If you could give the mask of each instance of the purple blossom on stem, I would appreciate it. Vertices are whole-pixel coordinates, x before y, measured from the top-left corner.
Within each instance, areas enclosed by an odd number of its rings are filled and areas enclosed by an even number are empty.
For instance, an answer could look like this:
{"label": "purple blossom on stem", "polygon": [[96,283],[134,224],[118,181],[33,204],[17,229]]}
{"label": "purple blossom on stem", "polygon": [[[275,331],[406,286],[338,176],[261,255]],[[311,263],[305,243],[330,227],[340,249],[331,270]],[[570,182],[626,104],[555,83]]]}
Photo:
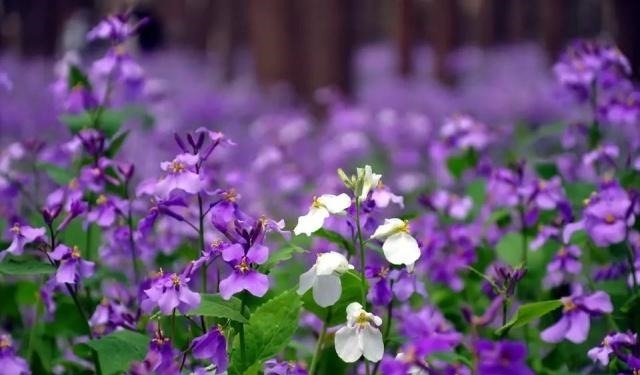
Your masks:
{"label": "purple blossom on stem", "polygon": [[258,243],[249,248],[245,254],[244,248],[239,244],[235,244],[228,247],[222,251],[222,257],[233,269],[232,274],[220,281],[220,294],[225,299],[230,299],[233,295],[245,290],[257,297],[262,297],[267,291],[269,287],[269,278],[255,269],[256,265],[262,264],[268,259],[268,247]]}
{"label": "purple blossom on stem", "polygon": [[0,253],[0,262],[7,254],[18,255],[22,255],[24,250],[24,246],[40,239],[45,235],[45,228],[36,228],[26,225],[22,225],[17,222],[9,229],[13,236],[13,239],[8,248]]}
{"label": "purple blossom on stem", "polygon": [[581,251],[576,245],[567,245],[561,247],[547,266],[547,275],[545,276],[544,283],[549,286],[553,287],[561,284],[564,278],[565,274],[569,274],[576,275],[580,273],[582,266],[580,259]]}
{"label": "purple blossom on stem", "polygon": [[522,375],[532,375],[535,373],[526,365],[526,360],[527,354],[525,345],[523,343],[514,341],[506,341],[494,342],[484,339],[476,341],[475,348],[479,361],[477,371],[477,375],[511,375],[515,374]]}
{"label": "purple blossom on stem", "polygon": [[606,366],[609,364],[611,354],[622,354],[624,349],[629,349],[637,343],[637,334],[633,333],[618,333],[607,334],[599,345],[589,350],[587,354],[589,358],[600,363],[601,365]]}
{"label": "purple blossom on stem", "polygon": [[142,302],[141,306],[144,310],[148,310],[150,306],[157,305],[162,313],[166,315],[171,314],[174,309],[178,309],[183,314],[196,307],[200,304],[201,298],[199,294],[190,290],[187,283],[191,280],[187,276],[174,273],[167,275],[161,272],[159,276],[155,281],[153,281],[149,289],[143,290],[149,302]]}
{"label": "purple blossom on stem", "polygon": [[10,375],[30,375],[31,372],[25,359],[16,355],[10,335],[4,334],[0,334],[0,368],[3,374]]}
{"label": "purple blossom on stem", "polygon": [[577,286],[572,295],[561,299],[563,306],[562,317],[558,322],[542,331],[540,335],[543,341],[551,343],[557,343],[565,339],[575,343],[583,343],[587,338],[590,327],[590,317],[613,312],[613,307],[609,296],[606,292],[598,291],[589,295],[583,294],[581,286]]}
{"label": "purple blossom on stem", "polygon": [[155,193],[162,198],[168,198],[170,193],[174,190],[181,190],[190,194],[195,194],[201,191],[204,185],[200,177],[195,171],[195,167],[199,160],[199,156],[185,153],[177,155],[172,161],[166,161],[161,163],[162,170],[167,174],[157,182],[155,188]]}
{"label": "purple blossom on stem", "polygon": [[217,372],[221,372],[226,371],[228,364],[228,358],[226,340],[220,327],[215,326],[203,335],[196,338],[192,341],[191,348],[193,357],[195,358],[209,361],[214,364]]}
{"label": "purple blossom on stem", "polygon": [[49,255],[51,259],[59,262],[59,266],[56,275],[56,281],[60,284],[74,284],[93,275],[95,266],[94,262],[87,261],[81,258],[80,252],[77,246],[71,248],[60,243]]}
{"label": "purple blossom on stem", "polygon": [[307,375],[308,373],[306,369],[299,364],[295,362],[291,362],[279,361],[275,359],[270,359],[264,363],[263,370],[265,375]]}

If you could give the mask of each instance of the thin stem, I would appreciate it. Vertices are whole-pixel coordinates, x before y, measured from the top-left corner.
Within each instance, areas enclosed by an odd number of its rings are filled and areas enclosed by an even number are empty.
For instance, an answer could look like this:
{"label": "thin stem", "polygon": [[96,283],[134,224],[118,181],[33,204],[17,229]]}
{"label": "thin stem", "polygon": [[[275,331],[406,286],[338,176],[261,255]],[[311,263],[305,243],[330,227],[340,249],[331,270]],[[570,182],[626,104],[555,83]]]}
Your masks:
{"label": "thin stem", "polygon": [[627,241],[626,245],[627,251],[627,256],[629,264],[633,282],[633,290],[632,294],[636,294],[638,287],[638,282],[636,274],[635,261],[635,256],[633,250],[629,245]]}
{"label": "thin stem", "polygon": [[175,343],[176,341],[176,308],[174,308],[172,312],[171,322],[172,330],[172,338]]}
{"label": "thin stem", "polygon": [[505,326],[507,322],[507,317],[508,303],[508,299],[506,298],[504,298],[502,302],[502,326]]}
{"label": "thin stem", "polygon": [[[393,314],[393,297],[387,305],[387,318],[385,328],[383,335],[383,342],[386,344],[391,331]],[[381,362],[379,361],[375,363],[371,374],[375,375],[377,372]],[[392,279],[390,282],[390,289],[392,289],[394,281]]]}
{"label": "thin stem", "polygon": [[366,263],[365,258],[365,250],[360,221],[360,202],[359,197],[356,197],[355,202],[356,207],[355,220],[356,220],[357,236],[359,244],[360,260],[360,265],[362,276],[362,304],[363,308],[366,308],[366,297],[367,283],[365,275],[365,267]]}
{"label": "thin stem", "polygon": [[[199,216],[199,226],[198,230],[199,236],[199,250],[197,254],[196,253],[196,258],[198,258],[205,247],[204,234],[204,213],[202,196],[199,192],[197,198],[198,198]],[[207,275],[207,264],[205,263],[202,268],[201,272],[201,276],[202,288],[203,293],[206,293]]]}
{"label": "thin stem", "polygon": [[330,306],[327,311],[325,322],[324,321],[322,327],[316,346],[309,370],[309,375],[314,375],[317,367],[320,354],[322,350],[326,335],[327,329],[327,323],[331,318],[332,311]]}
{"label": "thin stem", "polygon": [[132,200],[128,191],[128,183],[124,183],[124,189],[125,197],[129,202],[127,216],[127,223],[129,230],[129,236],[130,252],[131,260],[133,265],[134,277],[135,284],[137,285],[139,281],[140,275],[140,271],[139,266],[137,260],[137,255],[135,246],[135,242],[133,234],[134,229],[133,227],[132,208],[131,210]]}
{"label": "thin stem", "polygon": [[[239,330],[240,349],[241,357],[241,363],[243,369],[246,363],[246,348],[244,330],[244,324],[241,324]],[[243,314],[244,310],[245,303],[244,292],[241,297],[241,304],[240,313]]]}
{"label": "thin stem", "polygon": [[521,236],[522,240],[521,245],[521,258],[522,266],[525,268],[528,260],[528,243],[525,231],[526,227],[525,226],[525,218],[524,205],[525,204],[521,203],[518,208],[519,216],[521,224]]}
{"label": "thin stem", "polygon": [[42,306],[42,299],[38,293],[35,309],[35,315],[29,338],[27,349],[27,355],[26,357],[28,361],[31,361],[34,350],[34,345],[35,339],[37,332],[36,325],[39,321],[40,311]]}

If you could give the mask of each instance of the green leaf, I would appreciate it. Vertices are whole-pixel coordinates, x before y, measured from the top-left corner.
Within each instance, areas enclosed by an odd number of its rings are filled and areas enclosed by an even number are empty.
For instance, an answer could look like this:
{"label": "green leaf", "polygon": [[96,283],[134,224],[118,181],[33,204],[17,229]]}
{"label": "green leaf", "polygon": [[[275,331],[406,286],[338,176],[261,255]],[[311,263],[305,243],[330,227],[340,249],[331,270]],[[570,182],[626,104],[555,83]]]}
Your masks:
{"label": "green leaf", "polygon": [[105,152],[105,155],[110,158],[112,158],[116,156],[118,152],[119,151],[126,140],[129,134],[129,130],[123,132],[113,139],[110,144],[108,148]]}
{"label": "green leaf", "polygon": [[517,232],[509,232],[503,236],[497,244],[496,247],[497,256],[506,263],[512,266],[517,266],[521,262],[522,258],[522,253],[523,241],[522,234]]}
{"label": "green leaf", "polygon": [[81,345],[87,346],[97,353],[100,368],[103,375],[109,375],[119,373],[128,370],[132,362],[143,360],[147,352],[150,339],[141,333],[125,330],[112,333],[101,338],[90,341]]}
{"label": "green leaf", "polygon": [[328,315],[328,308],[320,307],[314,300],[310,289],[302,298],[305,309],[311,312],[325,322],[330,326],[341,324],[346,321],[346,308],[350,303],[362,300],[362,280],[360,275],[354,271],[349,271],[341,276],[342,292],[340,298],[331,308],[332,313]]}
{"label": "green leaf", "polygon": [[578,182],[570,183],[564,185],[566,195],[571,202],[574,207],[582,207],[584,203],[584,200],[590,196],[592,192],[596,191],[596,186],[590,183]]}
{"label": "green leaf", "polygon": [[244,364],[242,361],[238,338],[234,342],[234,349],[231,355],[230,367],[228,371],[229,375],[242,375],[257,374],[264,361],[274,356],[284,349],[291,339],[297,329],[301,305],[300,298],[294,290],[289,290],[277,296],[263,304],[254,311],[245,327],[246,347]]}
{"label": "green leaf", "polygon": [[559,300],[552,300],[537,302],[521,305],[518,309],[514,317],[502,327],[496,330],[496,334],[501,335],[506,334],[510,329],[519,327],[527,324],[541,317],[562,306],[562,302]]}
{"label": "green leaf", "polygon": [[74,178],[74,174],[71,170],[67,168],[63,168],[49,163],[44,163],[38,162],[35,167],[43,171],[57,184],[61,186],[66,186]]}
{"label": "green leaf", "polygon": [[59,119],[62,123],[66,125],[69,130],[72,134],[77,134],[81,130],[86,128],[90,128],[93,122],[92,116],[87,112],[83,112],[83,113],[71,115],[67,114],[64,114],[59,117]]}
{"label": "green leaf", "polygon": [[197,308],[192,310],[185,314],[188,316],[200,316],[220,318],[224,318],[243,323],[249,322],[240,312],[241,306],[241,300],[233,296],[230,300],[225,300],[218,294],[201,294],[201,303]]}
{"label": "green leaf", "polygon": [[351,255],[355,255],[355,247],[352,241],[348,240],[338,233],[334,231],[322,228],[314,233],[315,236],[323,238],[339,246],[347,251]]}
{"label": "green leaf", "polygon": [[81,86],[90,89],[91,85],[86,75],[75,65],[69,66],[68,79],[68,88],[72,89],[78,86]]}
{"label": "green leaf", "polygon": [[124,121],[127,117],[127,113],[124,111],[119,111],[102,109],[97,109],[94,111],[86,111],[79,114],[69,115],[63,115],[58,118],[62,123],[66,124],[69,130],[73,134],[77,134],[80,130],[94,127],[102,131],[107,138],[112,138],[120,129]]}
{"label": "green leaf", "polygon": [[291,259],[295,253],[303,253],[307,252],[305,249],[292,243],[289,243],[284,246],[270,253],[269,259],[259,268],[266,270],[269,270],[274,267],[278,264],[284,261]]}
{"label": "green leaf", "polygon": [[476,151],[472,148],[468,148],[464,153],[460,155],[456,155],[452,156],[447,159],[447,167],[450,173],[456,178],[460,178],[465,171],[472,168],[476,166],[478,160],[478,156]]}
{"label": "green leaf", "polygon": [[471,368],[473,365],[471,361],[466,357],[458,353],[454,352],[435,352],[428,356],[434,360],[442,361],[447,363],[454,364],[461,363]]}
{"label": "green leaf", "polygon": [[541,162],[536,164],[535,167],[537,173],[541,178],[546,180],[550,179],[555,176],[559,175],[559,172],[557,166],[553,163],[545,163]]}
{"label": "green leaf", "polygon": [[55,272],[55,268],[51,265],[35,259],[25,260],[18,260],[10,258],[0,262],[0,274],[16,276],[19,275],[47,275]]}

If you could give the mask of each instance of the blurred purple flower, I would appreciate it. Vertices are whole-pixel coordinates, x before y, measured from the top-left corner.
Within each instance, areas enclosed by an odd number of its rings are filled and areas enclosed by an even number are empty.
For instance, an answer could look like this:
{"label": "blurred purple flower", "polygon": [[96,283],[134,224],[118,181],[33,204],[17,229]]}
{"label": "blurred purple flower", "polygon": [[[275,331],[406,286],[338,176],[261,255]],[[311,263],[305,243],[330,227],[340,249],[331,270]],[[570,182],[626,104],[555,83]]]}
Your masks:
{"label": "blurred purple flower", "polygon": [[61,284],[65,283],[74,284],[84,279],[92,276],[94,272],[95,264],[92,262],[82,259],[78,247],[74,246],[73,249],[60,243],[49,255],[52,259],[57,261],[60,263],[56,274],[56,281]]}
{"label": "blurred purple flower", "polygon": [[0,253],[0,262],[7,254],[18,255],[22,255],[24,250],[24,246],[40,239],[45,235],[45,228],[36,228],[26,225],[22,225],[17,222],[9,229],[13,236],[13,239],[8,248]]}

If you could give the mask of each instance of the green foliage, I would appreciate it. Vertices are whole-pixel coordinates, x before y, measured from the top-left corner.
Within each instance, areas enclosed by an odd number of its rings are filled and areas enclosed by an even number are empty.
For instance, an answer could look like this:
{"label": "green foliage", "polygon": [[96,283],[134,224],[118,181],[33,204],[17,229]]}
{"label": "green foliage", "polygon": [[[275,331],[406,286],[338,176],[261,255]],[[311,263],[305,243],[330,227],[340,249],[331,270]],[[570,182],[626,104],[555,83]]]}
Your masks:
{"label": "green foliage", "polygon": [[322,228],[315,232],[314,236],[318,237],[323,238],[339,246],[347,251],[349,255],[353,256],[355,253],[355,247],[353,242],[345,238],[340,234],[334,231]]}
{"label": "green foliage", "polygon": [[274,251],[271,252],[267,261],[262,265],[261,265],[260,269],[267,271],[271,269],[280,263],[284,261],[290,260],[296,253],[303,253],[307,251],[305,249],[292,243],[288,243]]}
{"label": "green foliage", "polygon": [[302,298],[305,309],[311,312],[325,322],[330,326],[341,324],[346,321],[346,307],[351,303],[361,301],[362,297],[362,280],[360,274],[354,271],[349,271],[342,275],[341,280],[342,288],[342,292],[339,300],[331,307],[332,313],[328,315],[328,309],[317,305],[313,298],[311,289]]}
{"label": "green foliage", "polygon": [[121,330],[83,344],[79,344],[79,346],[85,346],[94,351],[97,355],[100,368],[103,375],[107,375],[118,374],[129,369],[132,362],[143,360],[148,350],[149,338],[141,333],[125,330]]}
{"label": "green foliage", "polygon": [[475,167],[478,161],[478,155],[474,148],[468,148],[460,155],[456,155],[452,156],[447,159],[447,167],[450,173],[456,178],[460,178],[465,171],[471,169]]}
{"label": "green foliage", "polygon": [[75,177],[73,171],[67,168],[63,168],[50,163],[38,162],[36,164],[36,168],[43,171],[57,184],[61,186],[66,186]]}
{"label": "green foliage", "polygon": [[264,361],[274,356],[284,349],[293,336],[298,327],[298,322],[301,306],[300,298],[294,290],[289,290],[271,299],[256,309],[251,316],[248,323],[245,327],[246,346],[245,360],[243,364],[239,340],[235,339],[231,357],[230,366],[228,370],[229,375],[254,375],[258,373]]}
{"label": "green foliage", "polygon": [[185,314],[188,316],[200,316],[229,319],[237,322],[244,323],[248,322],[247,318],[240,313],[241,307],[241,300],[233,296],[230,300],[225,300],[218,294],[201,294],[201,303],[197,308],[192,310]]}
{"label": "green foliage", "polygon": [[55,272],[55,268],[51,265],[42,261],[34,259],[22,259],[8,258],[0,262],[0,274],[16,276],[19,275],[25,276],[32,275],[46,275]]}
{"label": "green foliage", "polygon": [[510,265],[516,267],[521,261],[522,257],[523,237],[521,233],[517,232],[509,232],[502,237],[496,246],[497,255],[501,260]]}
{"label": "green foliage", "polygon": [[68,77],[68,86],[70,90],[76,87],[83,87],[91,90],[91,85],[88,78],[85,73],[76,66],[72,64],[69,68]]}
{"label": "green foliage", "polygon": [[525,304],[521,305],[512,319],[496,331],[497,334],[502,336],[509,332],[510,329],[520,327],[526,325],[535,320],[553,311],[562,306],[562,302],[559,300],[549,300],[547,301],[543,301]]}

